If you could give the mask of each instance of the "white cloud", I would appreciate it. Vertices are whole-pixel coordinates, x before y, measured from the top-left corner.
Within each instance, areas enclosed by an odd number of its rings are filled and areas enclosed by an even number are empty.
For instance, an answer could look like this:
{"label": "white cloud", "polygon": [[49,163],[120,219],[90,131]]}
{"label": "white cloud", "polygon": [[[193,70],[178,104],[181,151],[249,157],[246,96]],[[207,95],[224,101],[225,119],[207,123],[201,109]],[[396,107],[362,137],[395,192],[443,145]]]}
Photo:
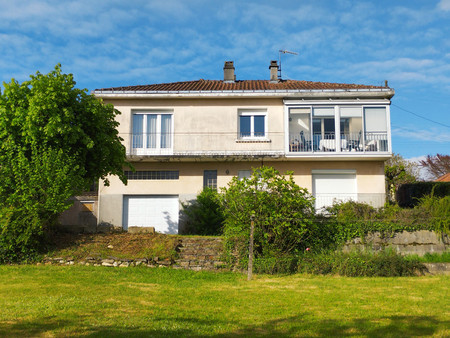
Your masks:
{"label": "white cloud", "polygon": [[447,131],[440,130],[436,128],[431,128],[426,130],[406,128],[404,127],[397,127],[392,129],[392,134],[397,137],[407,139],[412,139],[430,142],[445,143],[450,143],[450,133]]}
{"label": "white cloud", "polygon": [[444,11],[450,11],[450,0],[441,0],[438,5],[438,8]]}

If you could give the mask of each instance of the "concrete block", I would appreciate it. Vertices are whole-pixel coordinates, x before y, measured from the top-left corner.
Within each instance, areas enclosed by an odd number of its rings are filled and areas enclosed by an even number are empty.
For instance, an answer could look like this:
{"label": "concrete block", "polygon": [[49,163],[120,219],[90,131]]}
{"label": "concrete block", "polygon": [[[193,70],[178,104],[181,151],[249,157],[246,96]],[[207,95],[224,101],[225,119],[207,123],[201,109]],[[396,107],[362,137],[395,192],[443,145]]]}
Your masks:
{"label": "concrete block", "polygon": [[138,233],[147,234],[155,234],[155,228],[153,227],[141,227],[133,226],[128,228],[128,232],[132,234],[140,234]]}

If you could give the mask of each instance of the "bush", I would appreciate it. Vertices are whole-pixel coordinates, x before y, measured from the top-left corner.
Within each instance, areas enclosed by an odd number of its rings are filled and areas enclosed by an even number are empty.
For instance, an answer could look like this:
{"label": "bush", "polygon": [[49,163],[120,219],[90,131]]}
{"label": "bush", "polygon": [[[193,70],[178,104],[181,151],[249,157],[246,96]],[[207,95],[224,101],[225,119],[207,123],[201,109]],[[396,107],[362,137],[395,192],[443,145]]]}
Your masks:
{"label": "bush", "polygon": [[404,256],[408,259],[412,259],[417,260],[421,262],[432,263],[450,263],[450,252],[447,251],[440,254],[438,253],[426,253],[425,255],[421,256],[416,255],[412,255]]}
{"label": "bush", "polygon": [[227,189],[222,189],[221,203],[225,217],[224,228],[225,246],[228,263],[244,268],[247,264],[251,217],[254,214],[254,252],[255,258],[283,257],[294,254],[307,245],[311,239],[318,231],[313,220],[314,214],[313,199],[306,190],[295,184],[291,172],[281,175],[275,168],[263,167],[254,170],[251,178],[240,180],[234,176]]}
{"label": "bush", "polygon": [[399,206],[411,208],[419,204],[421,198],[427,195],[432,195],[436,197],[441,197],[450,196],[450,182],[419,182],[415,183],[411,183],[400,185],[397,191],[396,196],[396,200]]}
{"label": "bush", "polygon": [[258,258],[254,260],[254,265],[253,265],[255,273],[266,274],[291,274],[297,272],[298,263],[299,257],[297,256],[287,256],[285,257],[276,257]]}
{"label": "bush", "polygon": [[390,250],[386,250],[375,253],[356,251],[348,253],[338,252],[324,252],[315,254],[307,253],[302,255],[299,259],[298,271],[301,272],[316,274],[334,274],[351,277],[384,277],[413,276],[426,270],[425,266],[417,259],[406,258]]}
{"label": "bush", "polygon": [[26,262],[35,260],[38,257],[40,249],[45,245],[45,232],[49,224],[36,214],[22,208],[4,208],[0,210],[0,227],[1,231],[0,238],[0,264],[22,261]]}
{"label": "bush", "polygon": [[393,236],[395,232],[408,231],[428,230],[440,233],[450,233],[449,229],[450,213],[450,196],[442,197],[438,197],[431,195],[427,195],[418,200],[418,204],[413,209],[408,209],[402,208],[397,205],[393,205],[387,204],[384,208],[376,209],[366,204],[352,201],[337,203],[327,209],[328,213],[327,217],[318,218],[318,221],[327,224],[327,232],[336,245],[342,244],[349,240],[358,237],[364,238],[368,233],[375,232],[380,232],[384,237]]}
{"label": "bush", "polygon": [[450,234],[449,224],[450,220],[450,196],[446,196],[442,198],[436,197],[432,194],[430,195],[426,195],[419,199],[419,203],[414,209],[414,211],[425,214],[429,216],[429,220],[431,225],[436,232],[441,233],[445,233]]}
{"label": "bush", "polygon": [[182,203],[182,206],[184,215],[185,225],[183,232],[184,234],[197,235],[220,235],[222,232],[222,228],[224,220],[224,216],[219,203],[218,194],[216,190],[210,188],[206,188],[197,196],[196,200],[189,204]]}

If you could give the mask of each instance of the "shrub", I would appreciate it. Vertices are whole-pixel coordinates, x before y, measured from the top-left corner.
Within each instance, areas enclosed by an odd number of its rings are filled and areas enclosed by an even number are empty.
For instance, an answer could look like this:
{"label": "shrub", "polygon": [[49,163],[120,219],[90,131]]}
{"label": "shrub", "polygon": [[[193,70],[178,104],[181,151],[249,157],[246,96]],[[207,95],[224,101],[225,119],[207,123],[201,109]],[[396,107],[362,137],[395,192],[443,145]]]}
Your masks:
{"label": "shrub", "polygon": [[[45,244],[45,232],[49,225],[47,216],[45,221],[34,212],[21,208],[11,208],[4,208],[0,210],[0,227],[1,231],[0,238],[0,264],[5,263],[9,263],[21,261],[33,261],[38,257],[39,251]],[[52,221],[56,222],[56,218]]]}
{"label": "shrub", "polygon": [[259,258],[255,259],[254,264],[254,272],[262,274],[291,274],[297,272],[297,269],[299,257],[297,256],[287,256],[283,257],[271,257]]}
{"label": "shrub", "polygon": [[386,204],[383,208],[376,209],[366,204],[352,201],[337,203],[327,209],[328,213],[325,217],[321,216],[317,221],[327,224],[327,232],[337,246],[338,245],[356,237],[364,238],[368,233],[375,232],[380,232],[384,237],[393,236],[395,232],[425,230],[435,231],[439,233],[450,233],[449,229],[450,213],[450,196],[442,197],[436,197],[432,195],[427,195],[418,200],[418,204],[413,209],[408,209],[402,208],[397,205]]}
{"label": "shrub", "polygon": [[206,188],[197,196],[196,200],[189,204],[185,203],[182,204],[183,212],[184,213],[185,227],[183,231],[184,234],[199,235],[220,235],[222,232],[222,227],[224,220],[224,216],[219,203],[218,194],[216,190],[210,188]]}
{"label": "shrub", "polygon": [[348,253],[338,252],[332,252],[332,251],[313,254],[309,253],[302,255],[299,259],[298,271],[301,272],[316,274],[337,274],[342,276],[357,277],[365,276],[370,277],[378,276],[383,277],[413,276],[419,273],[423,273],[426,269],[424,265],[417,259],[407,258],[390,250],[386,250],[375,253],[356,251]]}
{"label": "shrub", "polygon": [[418,182],[416,183],[411,183],[400,185],[397,191],[396,196],[396,200],[399,206],[411,208],[419,204],[420,198],[430,194],[434,196],[439,197],[450,196],[450,182]]}
{"label": "shrub", "polygon": [[254,235],[254,253],[256,258],[281,257],[294,254],[306,246],[313,236],[318,231],[313,220],[314,211],[313,199],[306,190],[295,184],[291,172],[281,175],[277,170],[267,167],[262,167],[254,170],[251,178],[240,180],[235,176],[227,188],[222,190],[221,203],[225,217],[224,227],[225,247],[229,263],[236,264],[240,267],[245,267],[248,254],[248,248],[250,229],[250,216],[254,215],[255,230]]}
{"label": "shrub", "polygon": [[419,199],[419,204],[413,209],[418,212],[426,214],[429,218],[430,223],[434,230],[440,233],[446,233],[450,234],[449,224],[450,220],[450,196],[446,196],[442,198],[435,197],[432,191],[432,194],[424,196]]}
{"label": "shrub", "polygon": [[440,254],[438,253],[426,253],[425,255],[421,256],[416,255],[412,255],[404,256],[408,259],[412,259],[417,260],[421,262],[432,263],[450,263],[450,252],[447,251]]}

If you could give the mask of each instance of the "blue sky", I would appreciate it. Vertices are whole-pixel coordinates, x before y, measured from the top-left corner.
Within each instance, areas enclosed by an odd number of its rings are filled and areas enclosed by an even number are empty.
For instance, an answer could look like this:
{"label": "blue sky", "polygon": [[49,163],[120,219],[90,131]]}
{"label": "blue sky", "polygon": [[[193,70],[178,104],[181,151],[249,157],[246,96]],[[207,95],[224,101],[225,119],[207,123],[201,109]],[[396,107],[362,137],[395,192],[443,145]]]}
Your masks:
{"label": "blue sky", "polygon": [[234,60],[238,79],[268,79],[270,59],[278,59],[278,49],[285,49],[298,52],[299,56],[287,55],[282,57],[283,78],[301,80],[382,85],[386,79],[396,91],[391,111],[394,152],[399,153],[406,158],[414,158],[437,153],[450,154],[450,0],[399,0],[355,1],[339,0],[291,1],[211,0],[117,1],[86,0],[68,1],[55,0],[27,1],[0,0],[0,80],[8,82],[13,78],[21,82],[38,70],[45,74],[60,62],[65,73],[73,73],[79,87],[90,90],[107,87],[203,79],[222,79],[224,60]]}

